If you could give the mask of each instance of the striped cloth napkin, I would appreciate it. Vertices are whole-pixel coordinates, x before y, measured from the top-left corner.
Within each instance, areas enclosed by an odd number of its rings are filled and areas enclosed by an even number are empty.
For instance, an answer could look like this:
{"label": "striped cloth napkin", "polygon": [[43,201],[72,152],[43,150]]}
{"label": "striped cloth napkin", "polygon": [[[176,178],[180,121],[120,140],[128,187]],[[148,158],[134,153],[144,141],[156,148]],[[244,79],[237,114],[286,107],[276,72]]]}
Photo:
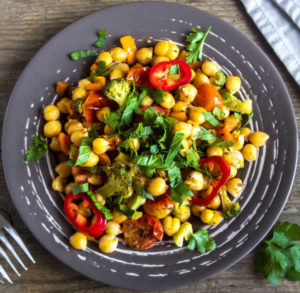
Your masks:
{"label": "striped cloth napkin", "polygon": [[300,85],[300,0],[241,0],[247,12],[270,45],[297,83]]}

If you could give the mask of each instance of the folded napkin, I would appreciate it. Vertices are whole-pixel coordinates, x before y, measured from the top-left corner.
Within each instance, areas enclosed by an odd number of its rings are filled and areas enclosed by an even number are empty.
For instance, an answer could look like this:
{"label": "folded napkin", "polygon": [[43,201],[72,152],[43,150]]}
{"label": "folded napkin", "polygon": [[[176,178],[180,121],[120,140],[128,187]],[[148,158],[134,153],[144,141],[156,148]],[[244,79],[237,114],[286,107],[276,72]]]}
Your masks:
{"label": "folded napkin", "polygon": [[247,12],[270,45],[297,83],[300,85],[300,0],[241,0],[246,9]]}

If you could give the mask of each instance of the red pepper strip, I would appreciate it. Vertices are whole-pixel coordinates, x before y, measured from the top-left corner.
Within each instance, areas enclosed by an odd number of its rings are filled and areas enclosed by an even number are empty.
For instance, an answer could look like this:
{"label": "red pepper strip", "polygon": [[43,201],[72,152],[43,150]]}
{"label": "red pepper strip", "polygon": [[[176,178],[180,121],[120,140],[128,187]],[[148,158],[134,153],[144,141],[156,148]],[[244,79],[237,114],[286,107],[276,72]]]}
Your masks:
{"label": "red pepper strip", "polygon": [[215,197],[218,193],[219,189],[226,183],[230,175],[230,167],[223,157],[219,156],[211,156],[213,157],[205,158],[200,161],[200,168],[204,168],[206,164],[207,165],[214,164],[214,165],[218,165],[219,167],[220,172],[222,173],[221,178],[217,179],[213,179],[212,182],[213,189],[211,193],[206,197],[204,198],[192,197],[192,202],[198,205],[203,205],[205,206],[209,204]]}
{"label": "red pepper strip", "polygon": [[[64,203],[64,211],[67,217],[71,223],[81,231],[90,235],[94,237],[99,237],[103,232],[106,224],[106,220],[104,216],[94,205],[91,199],[86,194],[82,193],[75,195],[69,193],[66,197]],[[79,201],[80,199],[83,207],[91,209],[93,213],[93,217],[91,221],[85,217],[78,212],[79,208],[76,202]]]}
{"label": "red pepper strip", "polygon": [[136,87],[143,86],[150,87],[149,76],[150,71],[150,67],[132,67],[129,71],[127,75],[126,79],[130,81],[134,81]]}
{"label": "red pepper strip", "polygon": [[[161,62],[153,66],[150,71],[150,82],[154,88],[160,88],[165,91],[169,91],[174,89],[190,81],[192,75],[191,70],[189,66],[185,61],[179,60],[175,60],[167,62]],[[170,68],[174,65],[179,65],[179,73],[170,75]]]}

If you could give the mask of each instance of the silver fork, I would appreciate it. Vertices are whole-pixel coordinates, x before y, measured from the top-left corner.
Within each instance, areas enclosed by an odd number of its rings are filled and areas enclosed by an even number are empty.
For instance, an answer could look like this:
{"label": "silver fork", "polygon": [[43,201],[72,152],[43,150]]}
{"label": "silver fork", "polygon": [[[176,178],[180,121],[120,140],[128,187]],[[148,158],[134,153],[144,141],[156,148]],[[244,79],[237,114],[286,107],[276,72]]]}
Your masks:
{"label": "silver fork", "polygon": [[[33,263],[35,263],[35,261],[22,240],[15,230],[7,220],[0,214],[0,241],[14,257],[23,268],[25,270],[27,270],[27,268],[24,264],[15,250],[3,233],[4,229],[14,240],[20,247],[28,257],[31,261]],[[12,262],[7,254],[1,246],[0,247],[0,256],[2,256],[10,266],[11,267],[18,277],[20,277],[20,274]],[[9,283],[13,284],[13,282],[4,269],[0,263],[0,283],[4,284],[4,280],[3,279],[7,280]]]}

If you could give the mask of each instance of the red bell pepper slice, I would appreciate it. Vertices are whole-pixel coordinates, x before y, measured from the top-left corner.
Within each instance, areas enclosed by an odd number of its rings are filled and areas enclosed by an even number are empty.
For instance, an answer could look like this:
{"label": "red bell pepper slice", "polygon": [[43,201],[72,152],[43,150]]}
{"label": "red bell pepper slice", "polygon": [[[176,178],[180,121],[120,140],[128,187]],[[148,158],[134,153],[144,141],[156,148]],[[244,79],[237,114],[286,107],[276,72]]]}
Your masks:
{"label": "red bell pepper slice", "polygon": [[[95,206],[90,198],[86,194],[82,193],[75,195],[69,193],[66,197],[64,203],[64,211],[67,217],[71,223],[81,231],[90,235],[94,237],[99,237],[103,232],[106,224],[106,220],[104,216]],[[89,219],[79,213],[79,207],[77,203],[79,200],[85,208],[91,209],[93,213],[92,219]]]}
{"label": "red bell pepper slice", "polygon": [[213,189],[211,193],[206,197],[204,198],[192,197],[192,202],[198,205],[208,205],[215,197],[218,193],[219,189],[226,183],[230,175],[230,167],[229,165],[223,157],[219,156],[211,156],[213,157],[205,158],[200,161],[200,168],[204,168],[205,166],[206,165],[211,166],[218,165],[219,169],[221,173],[221,177],[218,179],[213,179],[212,182]]}
{"label": "red bell pepper slice", "polygon": [[[160,88],[165,91],[170,91],[190,81],[192,75],[191,70],[189,66],[185,61],[181,60],[175,60],[167,62],[161,62],[153,66],[150,71],[150,81],[151,85],[155,88]],[[178,65],[179,69],[178,74],[174,74],[170,75],[170,70],[172,65]]]}
{"label": "red bell pepper slice", "polygon": [[134,85],[138,87],[140,86],[144,86],[149,87],[150,85],[149,79],[150,67],[132,67],[129,71],[126,78],[127,80],[132,81],[136,84]]}

